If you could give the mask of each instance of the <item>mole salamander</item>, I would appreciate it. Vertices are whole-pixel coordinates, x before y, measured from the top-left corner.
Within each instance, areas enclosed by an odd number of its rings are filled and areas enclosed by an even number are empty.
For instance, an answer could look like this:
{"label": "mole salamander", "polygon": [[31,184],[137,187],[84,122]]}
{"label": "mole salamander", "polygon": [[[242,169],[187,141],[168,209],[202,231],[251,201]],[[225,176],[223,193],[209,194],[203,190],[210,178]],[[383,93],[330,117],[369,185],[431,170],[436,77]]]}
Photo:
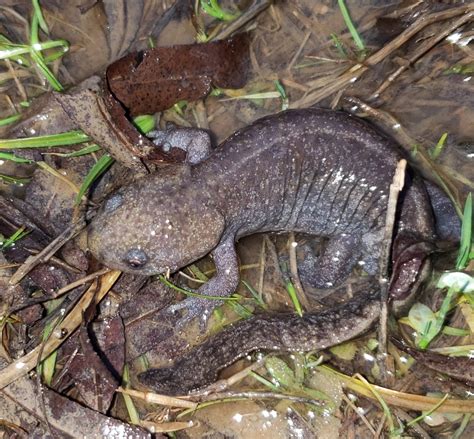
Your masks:
{"label": "mole salamander", "polygon": [[[343,112],[310,108],[287,111],[261,119],[233,134],[216,149],[210,150],[210,141],[204,154],[201,130],[198,154],[192,154],[194,134],[190,131],[187,139],[189,156],[199,158],[183,164],[170,164],[158,171],[116,191],[107,199],[90,225],[89,246],[92,253],[107,266],[128,272],[146,275],[176,271],[211,252],[216,266],[216,275],[198,289],[199,294],[227,297],[234,292],[239,282],[239,268],[234,242],[241,237],[259,232],[278,231],[296,231],[328,238],[328,245],[318,259],[310,280],[317,289],[335,286],[346,280],[356,262],[362,264],[369,275],[377,275],[389,190],[398,160],[404,157],[396,143],[381,134],[365,122]],[[150,370],[140,375],[140,381],[160,393],[183,394],[212,382],[220,369],[253,350],[310,351],[338,344],[364,332],[376,321],[379,311],[379,287],[375,283],[363,294],[334,309],[317,313],[306,313],[302,318],[293,314],[259,315],[230,326],[186,354],[171,367]],[[431,208],[422,179],[408,170],[404,189],[399,198],[396,230],[392,248],[392,275],[389,288],[392,299],[403,299],[410,291],[432,247],[434,228]],[[186,319],[199,316],[206,320],[218,301],[188,298],[177,305],[187,310]]]}

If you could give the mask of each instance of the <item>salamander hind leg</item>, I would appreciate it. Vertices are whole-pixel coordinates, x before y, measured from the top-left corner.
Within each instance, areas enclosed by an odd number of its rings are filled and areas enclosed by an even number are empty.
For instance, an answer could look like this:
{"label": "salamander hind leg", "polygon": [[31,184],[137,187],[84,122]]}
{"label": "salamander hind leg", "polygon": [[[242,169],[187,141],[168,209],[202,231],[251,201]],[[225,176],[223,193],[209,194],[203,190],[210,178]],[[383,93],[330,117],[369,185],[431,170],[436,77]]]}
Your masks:
{"label": "salamander hind leg", "polygon": [[313,252],[306,245],[303,249],[307,251],[302,264],[298,267],[301,273],[302,281],[309,283],[313,288],[324,289],[331,288],[340,284],[349,276],[354,265],[359,258],[361,253],[360,246],[361,238],[350,234],[341,234],[330,238],[325,249],[318,257],[315,257]]}

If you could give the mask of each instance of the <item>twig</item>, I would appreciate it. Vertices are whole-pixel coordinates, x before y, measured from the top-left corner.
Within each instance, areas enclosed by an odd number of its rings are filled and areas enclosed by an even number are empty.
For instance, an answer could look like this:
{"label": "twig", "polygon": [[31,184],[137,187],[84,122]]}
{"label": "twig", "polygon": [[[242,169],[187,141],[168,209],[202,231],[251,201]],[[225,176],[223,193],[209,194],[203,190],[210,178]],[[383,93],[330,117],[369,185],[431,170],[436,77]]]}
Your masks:
{"label": "twig", "polygon": [[288,65],[286,69],[289,73],[290,72],[297,60],[304,48],[306,44],[312,33],[310,30],[309,32],[307,32],[303,39],[303,40]]}
{"label": "twig", "polygon": [[37,255],[28,257],[25,261],[12,276],[9,281],[10,285],[14,285],[21,281],[31,270],[39,264],[48,261],[51,256],[85,227],[85,221],[80,221],[69,226],[41,251]]}
{"label": "twig", "polygon": [[[324,365],[320,367],[322,371],[338,378],[344,383],[347,388],[360,394],[372,400],[376,399],[372,390],[379,394],[387,404],[394,406],[406,408],[410,410],[421,411],[425,411],[429,410],[435,405],[440,403],[441,398],[436,398],[402,392],[375,385],[371,385],[372,391],[357,378],[349,377],[333,370]],[[466,399],[447,399],[437,409],[437,413],[474,413],[474,400]]]}
{"label": "twig", "polygon": [[269,239],[267,235],[265,235],[262,240],[261,248],[259,258],[259,267],[258,286],[257,290],[259,294],[261,299],[263,298],[263,291],[265,275],[266,257],[267,240]]}
{"label": "twig", "polygon": [[129,395],[143,400],[149,403],[153,403],[163,405],[174,407],[187,408],[196,409],[198,405],[197,403],[185,399],[163,395],[158,394],[151,392],[146,391],[144,392],[131,389],[127,389],[120,387],[117,390],[117,392]]}
{"label": "twig", "polygon": [[398,162],[389,192],[389,196],[385,220],[385,226],[382,244],[382,249],[379,260],[379,282],[381,293],[381,307],[379,331],[379,340],[378,353],[380,361],[380,365],[382,370],[382,376],[386,378],[385,361],[387,349],[387,330],[388,308],[388,270],[390,262],[390,258],[393,232],[394,228],[397,203],[399,194],[404,185],[405,177],[405,171],[407,162],[404,158]]}
{"label": "twig", "polygon": [[53,294],[49,296],[31,300],[26,303],[17,306],[10,309],[9,312],[13,313],[25,308],[34,304],[46,302],[55,299],[72,290],[92,280],[109,272],[111,270],[107,268],[104,268],[89,275],[83,277],[59,289]]}
{"label": "twig", "polygon": [[295,238],[294,231],[289,233],[288,247],[290,270],[291,281],[295,287],[297,293],[298,299],[303,307],[306,312],[310,307],[307,297],[300,280],[298,273],[296,253],[296,246],[293,244],[296,243]]}
{"label": "twig", "polygon": [[224,39],[228,37],[233,33],[244,26],[261,12],[271,5],[272,1],[270,0],[254,0],[254,2],[248,7],[244,13],[232,22],[226,27],[216,35],[215,40],[219,40]]}
{"label": "twig", "polygon": [[346,403],[347,405],[351,407],[354,412],[362,421],[367,427],[371,433],[375,436],[376,432],[373,426],[371,425],[366,416],[365,417],[358,408],[352,401],[350,398],[348,398],[343,392],[342,397],[342,398]]}

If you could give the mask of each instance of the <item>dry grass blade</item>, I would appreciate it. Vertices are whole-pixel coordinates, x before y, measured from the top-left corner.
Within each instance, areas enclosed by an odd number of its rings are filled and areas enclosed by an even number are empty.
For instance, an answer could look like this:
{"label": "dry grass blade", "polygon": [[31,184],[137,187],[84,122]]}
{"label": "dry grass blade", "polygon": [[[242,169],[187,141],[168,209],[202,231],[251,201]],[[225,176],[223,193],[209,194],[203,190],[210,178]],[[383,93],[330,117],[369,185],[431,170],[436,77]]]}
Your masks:
{"label": "dry grass blade", "polygon": [[295,236],[294,232],[290,232],[289,236],[288,245],[288,249],[290,265],[290,270],[291,280],[295,288],[297,293],[297,297],[303,308],[306,311],[310,309],[310,305],[307,297],[299,277],[298,272],[297,264],[296,247],[296,243]]}
{"label": "dry grass blade", "polygon": [[228,37],[251,21],[255,17],[261,12],[271,5],[272,1],[270,0],[254,0],[254,2],[248,7],[244,13],[219,32],[215,38],[217,40],[224,39]]}
{"label": "dry grass blade", "polygon": [[[389,405],[406,408],[411,410],[422,411],[427,411],[432,409],[435,405],[439,403],[441,398],[436,398],[402,392],[382,387],[375,385],[371,385],[372,389],[376,391],[384,400]],[[359,380],[337,372],[327,367],[323,366],[321,368],[325,373],[329,373],[336,376],[344,383],[346,387],[370,399],[376,399],[372,391]],[[439,413],[474,413],[474,400],[447,399],[441,406],[435,410]]]}
{"label": "dry grass blade", "polygon": [[[452,32],[458,28],[466,22],[466,17],[462,17],[447,26],[431,38],[420,45],[416,51],[407,59],[405,63],[392,73],[388,77],[372,95],[370,99],[375,99],[392,84],[395,80],[397,78],[414,63],[431,49],[438,43],[448,36]],[[471,17],[472,19],[472,12]]]}
{"label": "dry grass blade", "polygon": [[143,400],[149,403],[159,404],[167,406],[184,408],[197,409],[198,403],[175,397],[148,392],[139,391],[131,389],[125,389],[121,387],[117,388],[117,393],[118,392],[132,396]]}
{"label": "dry grass blade", "polygon": [[[36,367],[37,362],[46,358],[60,346],[75,330],[81,324],[83,312],[87,309],[94,299],[98,303],[108,292],[118,278],[121,273],[120,271],[110,271],[101,277],[99,281],[94,283],[86,292],[76,305],[58,327],[60,333],[66,335],[62,337],[51,336],[44,345],[38,346],[27,354],[16,360],[8,366],[1,370],[0,381],[0,389],[3,388]],[[40,351],[42,356],[39,357]]]}
{"label": "dry grass blade", "polygon": [[460,15],[465,14],[461,19],[457,21],[457,27],[470,21],[474,16],[474,5],[463,5],[445,11],[433,13],[420,17],[416,22],[385,46],[374,54],[367,58],[363,64],[357,63],[334,80],[333,82],[323,89],[319,89],[309,93],[307,95],[291,104],[289,108],[299,108],[312,106],[325,98],[355,82],[364,73],[371,67],[379,63],[393,52],[404,44],[420,31],[429,25],[436,22],[446,20]]}
{"label": "dry grass blade", "polygon": [[85,225],[85,222],[82,220],[68,227],[40,252],[34,256],[30,256],[18,269],[12,276],[9,281],[10,285],[14,285],[21,281],[35,266],[46,261],[69,240],[73,238]]}
{"label": "dry grass blade", "polygon": [[171,422],[159,423],[148,421],[143,421],[139,424],[143,427],[154,433],[169,433],[186,429],[197,425],[197,423],[192,421],[178,422]]}

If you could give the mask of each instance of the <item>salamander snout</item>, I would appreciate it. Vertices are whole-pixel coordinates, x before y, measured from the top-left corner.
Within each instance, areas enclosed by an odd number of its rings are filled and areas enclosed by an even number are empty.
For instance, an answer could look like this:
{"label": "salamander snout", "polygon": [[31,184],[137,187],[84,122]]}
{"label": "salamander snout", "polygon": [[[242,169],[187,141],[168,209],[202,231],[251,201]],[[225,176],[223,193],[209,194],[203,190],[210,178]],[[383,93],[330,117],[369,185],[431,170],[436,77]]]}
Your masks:
{"label": "salamander snout", "polygon": [[142,268],[148,261],[148,257],[144,250],[137,248],[135,248],[128,251],[125,256],[124,261],[127,265],[133,269],[135,269]]}

